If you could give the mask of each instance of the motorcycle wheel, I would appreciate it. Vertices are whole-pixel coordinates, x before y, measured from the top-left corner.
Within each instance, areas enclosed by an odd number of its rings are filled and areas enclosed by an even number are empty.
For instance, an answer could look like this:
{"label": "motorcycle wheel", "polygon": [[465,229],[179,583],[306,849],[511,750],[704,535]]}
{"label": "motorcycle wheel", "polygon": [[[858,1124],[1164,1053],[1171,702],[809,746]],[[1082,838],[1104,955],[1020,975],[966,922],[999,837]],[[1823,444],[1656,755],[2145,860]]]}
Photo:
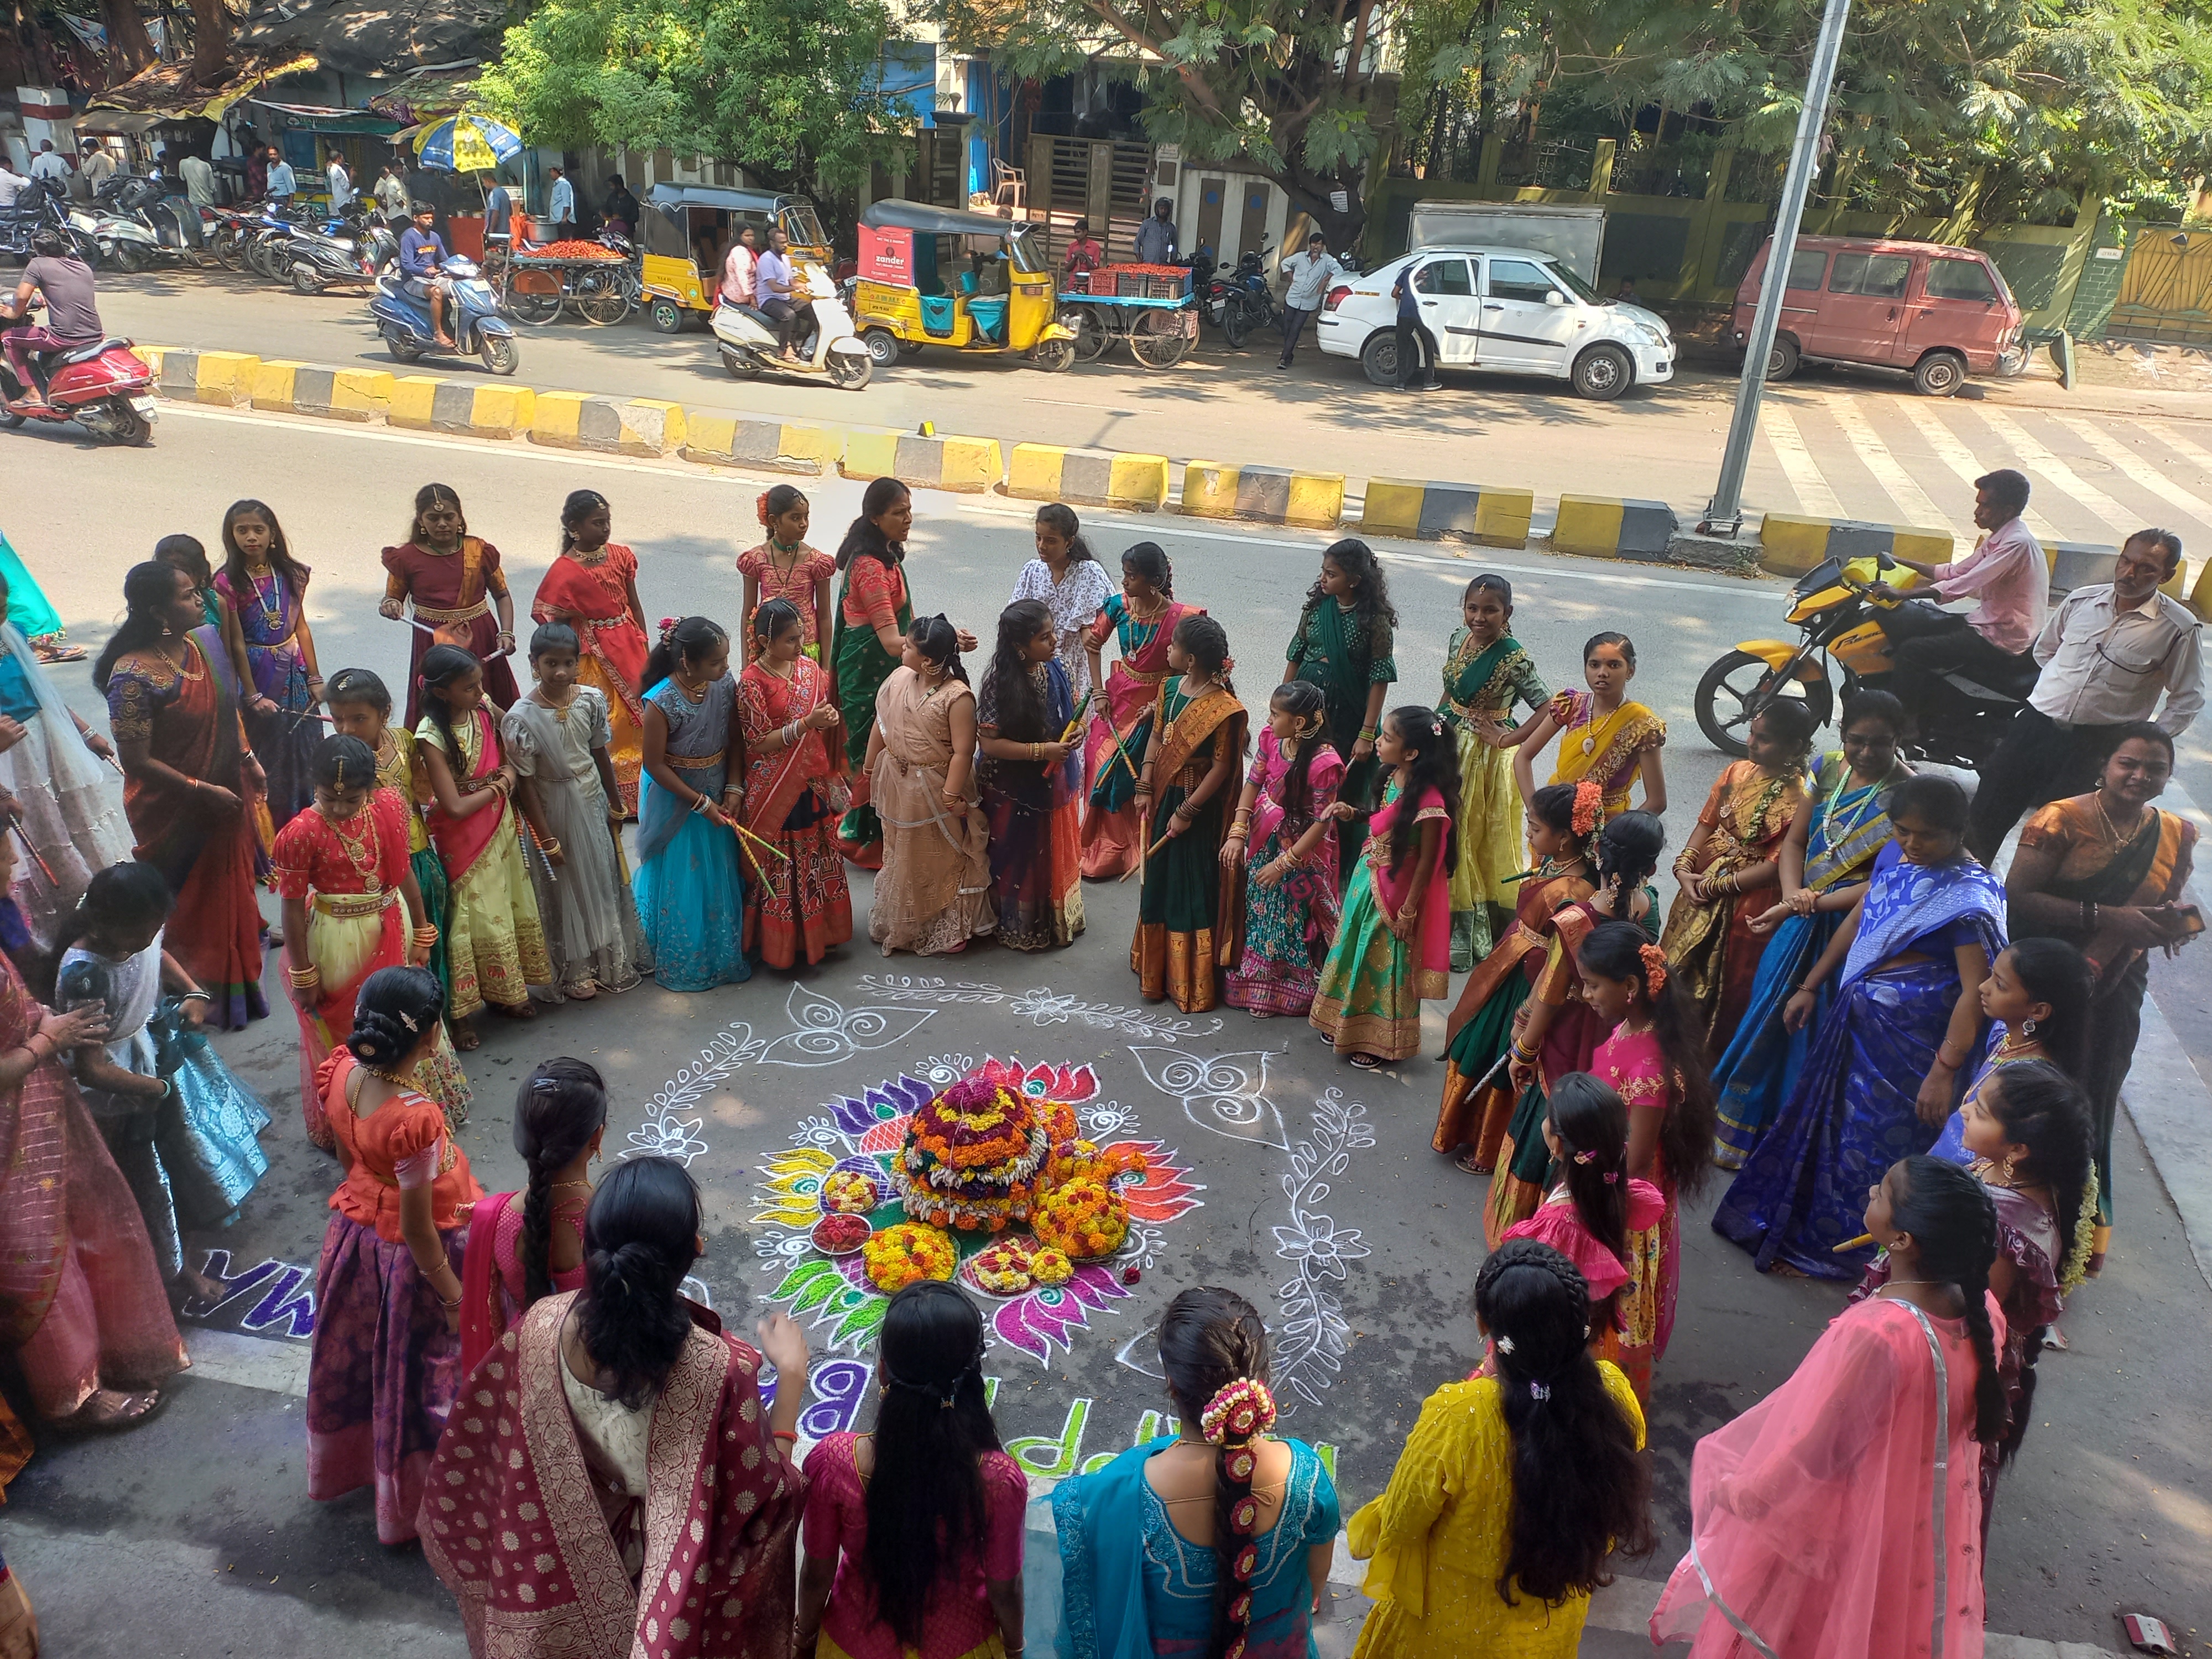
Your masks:
{"label": "motorcycle wheel", "polygon": [[214,257],[225,270],[238,271],[246,269],[244,244],[241,238],[233,232],[225,231],[217,233],[213,243]]}
{"label": "motorcycle wheel", "polygon": [[1709,742],[1731,759],[1748,757],[1747,737],[1751,720],[1777,697],[1795,696],[1801,698],[1816,729],[1827,724],[1832,714],[1833,692],[1825,674],[1816,681],[1794,680],[1784,685],[1774,683],[1772,668],[1764,659],[1742,651],[1731,651],[1720,657],[1705,672],[1695,693],[1694,706],[1698,726]]}
{"label": "motorcycle wheel", "polygon": [[143,270],[148,263],[143,252],[135,243],[118,240],[113,249],[112,260],[118,269],[126,274],[136,274]]}
{"label": "motorcycle wheel", "polygon": [[479,355],[486,368],[495,375],[506,376],[514,374],[519,366],[519,351],[515,340],[510,336],[493,334],[479,330]]}
{"label": "motorcycle wheel", "polygon": [[418,361],[423,354],[421,349],[404,343],[398,331],[394,329],[385,331],[385,337],[388,350],[394,361],[404,364],[410,364]]}
{"label": "motorcycle wheel", "polygon": [[762,371],[762,365],[749,353],[726,349],[720,354],[725,368],[733,379],[745,380],[757,378]]}
{"label": "motorcycle wheel", "polygon": [[111,399],[110,412],[112,424],[87,428],[102,441],[113,446],[144,446],[151,438],[152,424],[131,406],[127,398]]}
{"label": "motorcycle wheel", "polygon": [[26,423],[27,416],[12,411],[0,410],[0,424],[11,430],[19,428]]}
{"label": "motorcycle wheel", "polygon": [[1243,302],[1232,299],[1223,307],[1222,328],[1225,341],[1231,349],[1241,350],[1244,346],[1255,325]]}
{"label": "motorcycle wheel", "polygon": [[294,262],[291,272],[291,283],[296,292],[306,296],[319,295],[325,282],[319,271],[306,264]]}
{"label": "motorcycle wheel", "polygon": [[827,368],[830,381],[840,389],[860,390],[867,385],[872,376],[873,367],[872,359],[867,356],[831,352],[829,356]]}

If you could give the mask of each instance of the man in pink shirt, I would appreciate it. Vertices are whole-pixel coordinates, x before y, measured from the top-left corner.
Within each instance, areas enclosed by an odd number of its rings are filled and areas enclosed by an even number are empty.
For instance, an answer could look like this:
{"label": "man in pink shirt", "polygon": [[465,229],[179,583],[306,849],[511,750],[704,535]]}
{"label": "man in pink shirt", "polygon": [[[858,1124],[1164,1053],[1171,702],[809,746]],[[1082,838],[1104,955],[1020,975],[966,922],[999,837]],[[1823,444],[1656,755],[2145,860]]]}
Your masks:
{"label": "man in pink shirt", "polygon": [[720,295],[725,303],[750,307],[756,303],[755,270],[757,263],[754,228],[749,225],[741,228],[726,256]]}
{"label": "man in pink shirt", "polygon": [[1972,597],[1977,602],[1972,611],[1960,616],[1876,583],[1876,594],[1907,601],[1878,615],[1891,647],[1895,692],[1912,714],[1924,711],[1945,673],[1957,671],[1984,684],[2002,686],[2034,665],[2031,647],[2044,625],[2048,606],[2049,570],[2045,555],[2021,518],[2029,498],[2030,481],[2016,470],[2001,470],[1976,479],[1975,524],[1985,532],[1970,555],[1951,564],[1934,565],[1899,557],[1896,562],[1930,580],[1932,596],[1943,601]]}

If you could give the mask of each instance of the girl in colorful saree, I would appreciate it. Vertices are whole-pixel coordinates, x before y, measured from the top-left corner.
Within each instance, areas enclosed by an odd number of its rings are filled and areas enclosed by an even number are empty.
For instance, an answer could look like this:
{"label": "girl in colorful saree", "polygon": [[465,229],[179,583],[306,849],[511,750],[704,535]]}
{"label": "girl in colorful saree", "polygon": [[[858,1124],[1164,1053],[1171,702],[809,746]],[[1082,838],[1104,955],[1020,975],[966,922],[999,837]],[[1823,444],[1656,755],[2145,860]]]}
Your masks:
{"label": "girl in colorful saree", "polygon": [[251,744],[269,775],[268,804],[272,827],[278,830],[313,801],[313,761],[325,732],[316,713],[324,692],[313,636],[304,608],[310,569],[294,557],[273,511],[258,500],[235,501],[224,514],[221,531],[228,558],[214,580],[234,617],[246,654],[245,717]]}
{"label": "girl in colorful saree", "polygon": [[1344,538],[1325,550],[1319,574],[1306,599],[1286,654],[1282,680],[1304,679],[1322,686],[1330,741],[1347,766],[1341,796],[1354,810],[1340,831],[1340,866],[1347,887],[1366,840],[1366,817],[1373,805],[1378,772],[1375,754],[1386,696],[1397,675],[1393,648],[1398,618],[1381,568],[1368,544],[1357,538]]}
{"label": "girl in colorful saree", "polygon": [[1691,1639],[1691,1659],[1722,1659],[1752,1650],[1807,1659],[1936,1659],[1980,1651],[1984,1625],[1978,1449],[2002,1439],[2007,1413],[1996,1356],[2004,1322],[1988,1285],[1998,1231],[1989,1195],[1964,1170],[1918,1156],[1896,1162],[1864,1194],[1863,1224],[1888,1256],[1891,1282],[1835,1318],[1789,1381],[1697,1445],[1692,1466],[1692,1548],[1675,1569],[1650,1621],[1654,1644]]}
{"label": "girl in colorful saree", "polygon": [[1957,782],[1919,774],[1895,787],[1886,803],[1895,837],[1876,859],[1868,890],[1784,1008],[1784,1023],[1793,1032],[1809,1020],[1821,982],[1840,974],[1836,1001],[1818,1032],[1794,1092],[1730,1186],[1714,1216],[1714,1229],[1753,1254],[1758,1268],[1831,1279],[1850,1279],[1866,1265],[1866,1249],[1849,1247],[1860,1231],[1855,1199],[1899,1156],[1921,1152],[1933,1144],[1958,1099],[1960,1073],[1979,1050],[1982,1021],[1978,988],[2004,944],[2002,889],[1964,849],[1968,801]]}
{"label": "girl in colorful saree", "polygon": [[1719,1103],[1714,1161],[1723,1169],[1737,1169],[1793,1089],[1810,1043],[1810,1033],[1823,1023],[1833,991],[1824,985],[1808,1028],[1793,1033],[1782,1024],[1783,1006],[1863,892],[1875,858],[1892,836],[1882,800],[1887,791],[1911,774],[1897,753],[1905,725],[1902,705],[1887,691],[1863,691],[1846,700],[1840,725],[1842,747],[1815,763],[1802,803],[1778,850],[1779,901],[1749,920],[1751,933],[1767,936],[1743,1012],[1712,1071]]}
{"label": "girl in colorful saree", "polygon": [[1235,969],[1242,954],[1241,884],[1224,878],[1219,858],[1230,817],[1224,803],[1241,766],[1246,742],[1247,714],[1226,677],[1232,665],[1225,632],[1216,620],[1203,614],[1186,617],[1177,626],[1167,658],[1174,676],[1162,684],[1134,797],[1147,837],[1138,927],[1131,945],[1131,965],[1146,1001],[1171,999],[1183,1012],[1206,1012],[1217,1005],[1220,969]]}
{"label": "girl in colorful saree", "polygon": [[1293,681],[1278,688],[1221,857],[1228,879],[1245,878],[1243,955],[1224,989],[1224,1000],[1259,1018],[1309,1013],[1318,986],[1319,968],[1336,935],[1339,921],[1335,799],[1344,772],[1342,762],[1327,741],[1322,689],[1310,682]]}
{"label": "girl in colorful saree", "polygon": [[[1201,613],[1172,600],[1172,563],[1158,544],[1145,541],[1131,547],[1121,556],[1122,592],[1108,597],[1085,638],[1091,682],[1103,690],[1088,722],[1085,768],[1091,784],[1084,823],[1082,875],[1087,880],[1121,877],[1139,864],[1141,827],[1134,800],[1138,769],[1150,739],[1152,715],[1159,687],[1169,673],[1168,652],[1175,631],[1185,616]],[[1120,656],[1109,675],[1103,671],[1101,653],[1109,638],[1117,640]]]}
{"label": "girl in colorful saree", "polygon": [[1555,734],[1560,738],[1552,784],[1595,780],[1601,791],[1601,811],[1608,818],[1629,809],[1631,787],[1640,774],[1643,782],[1642,810],[1656,817],[1665,814],[1667,794],[1661,751],[1667,738],[1664,721],[1644,705],[1626,699],[1626,690],[1637,671],[1635,647],[1627,635],[1615,631],[1593,635],[1583,649],[1587,690],[1558,692],[1540,716],[1502,738],[1514,748],[1513,772],[1524,800],[1534,793],[1534,759]]}
{"label": "girl in colorful saree", "polygon": [[1729,764],[1714,784],[1691,836],[1673,867],[1680,888],[1661,939],[1676,982],[1696,1007],[1709,1044],[1717,1052],[1731,1040],[1748,1000],[1766,939],[1753,928],[1779,877],[1778,850],[1805,798],[1801,778],[1813,728],[1812,717],[1800,700],[1783,698],[1771,702],[1753,719],[1748,735],[1750,758]]}
{"label": "girl in colorful saree", "polygon": [[870,908],[870,933],[886,956],[902,949],[924,955],[955,954],[995,929],[987,828],[973,777],[976,723],[975,699],[961,661],[957,631],[942,615],[916,619],[903,642],[902,664],[885,679],[872,712],[866,765],[882,815],[884,864],[874,884]]}
{"label": "girl in colorful saree", "polygon": [[851,939],[853,923],[848,881],[834,834],[837,811],[848,799],[837,709],[827,672],[804,653],[804,613],[788,599],[769,599],[752,612],[753,641],[736,693],[746,758],[742,823],[781,856],[769,858],[752,848],[758,868],[755,903],[747,912],[747,953],[780,969],[818,963],[828,951]]}
{"label": "girl in colorful saree", "polygon": [[496,546],[469,534],[459,495],[450,486],[431,483],[416,493],[408,542],[383,550],[382,561],[389,574],[380,614],[398,621],[412,611],[406,720],[412,730],[421,717],[420,685],[426,653],[441,641],[456,641],[481,664],[487,694],[499,708],[510,708],[520,694],[508,661],[515,647],[514,606]]}
{"label": "girl in colorful saree", "polygon": [[192,980],[215,999],[209,1017],[222,1029],[237,1030],[269,1012],[261,987],[263,927],[254,886],[259,849],[251,801],[267,787],[265,775],[248,748],[240,714],[242,688],[218,632],[205,625],[200,600],[188,574],[151,561],[131,568],[123,584],[128,613],[94,663],[94,683],[107,698],[112,730],[125,777],[125,807],[139,859],[160,871],[177,901],[170,919],[178,960]]}
{"label": "girl in colorful saree", "polygon": [[1503,739],[1516,728],[1510,712],[1517,702],[1535,711],[1547,708],[1550,696],[1531,657],[1510,632],[1513,611],[1511,586],[1504,576],[1485,573],[1471,580],[1462,598],[1463,625],[1448,646],[1439,712],[1455,735],[1461,772],[1455,823],[1459,830],[1459,857],[1450,873],[1452,968],[1462,973],[1483,958],[1511,922],[1516,894],[1511,874],[1523,864],[1516,833],[1522,799],[1514,787],[1511,760]]}
{"label": "girl in colorful saree", "polygon": [[[684,1297],[682,1288],[704,1248],[701,1197],[680,1163],[651,1156],[621,1162],[594,1191],[583,1223],[584,1289],[546,1296],[499,1340],[465,1386],[513,1393],[513,1407],[459,1416],[429,1468],[422,1538],[428,1563],[456,1596],[472,1659],[554,1659],[620,1652],[638,1659],[789,1659],[793,1646],[797,1539],[805,1481],[792,1456],[810,1358],[803,1332],[780,1310],[757,1323],[757,1348],[725,1332],[717,1316]],[[764,1359],[776,1370],[775,1401],[764,1403],[759,1374]]]}
{"label": "girl in colorful saree", "polygon": [[1084,903],[1080,886],[1081,759],[1071,737],[1075,701],[1060,650],[1056,623],[1044,599],[1025,599],[1009,604],[1000,617],[996,649],[981,685],[976,711],[982,803],[990,824],[990,850],[999,942],[1029,951],[1068,945],[1085,930]]}
{"label": "girl in colorful saree", "polygon": [[644,763],[633,895],[660,986],[672,990],[702,991],[749,979],[752,969],[746,957],[743,874],[735,817],[742,809],[742,787],[732,768],[744,747],[729,636],[716,622],[696,615],[669,623],[646,666]]}

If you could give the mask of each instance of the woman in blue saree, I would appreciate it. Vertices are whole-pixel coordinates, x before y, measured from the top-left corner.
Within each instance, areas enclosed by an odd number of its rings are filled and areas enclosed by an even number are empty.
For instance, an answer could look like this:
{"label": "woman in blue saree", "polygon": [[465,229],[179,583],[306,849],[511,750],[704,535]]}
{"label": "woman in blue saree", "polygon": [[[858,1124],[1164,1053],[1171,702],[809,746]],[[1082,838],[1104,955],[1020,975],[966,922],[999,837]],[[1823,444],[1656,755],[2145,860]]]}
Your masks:
{"label": "woman in blue saree", "polygon": [[1968,799],[1951,779],[1924,775],[1907,778],[1884,798],[1894,838],[1875,860],[1869,886],[1784,1009],[1786,1030],[1805,1029],[1824,982],[1838,974],[1837,989],[1788,1102],[1747,1159],[1713,1218],[1714,1230],[1754,1254],[1756,1267],[1833,1279],[1858,1277],[1873,1251],[1835,1248],[1862,1236],[1866,1193],[1899,1158],[1926,1152],[1957,1103],[1960,1072],[1979,1054],[1982,1017],[1978,988],[2004,945],[2002,887],[1963,849]]}
{"label": "woman in blue saree", "polygon": [[718,624],[700,616],[668,623],[647,664],[636,867],[632,891],[660,986],[675,991],[699,991],[746,980],[751,972],[743,950],[743,880],[735,816],[742,808],[742,793],[731,761],[742,755],[742,733],[727,635]]}
{"label": "woman in blue saree", "polygon": [[1842,750],[1821,757],[1808,778],[1805,799],[1780,849],[1782,902],[1751,923],[1753,932],[1770,932],[1744,1016],[1713,1072],[1720,1106],[1714,1158],[1723,1169],[1737,1170],[1795,1088],[1814,1032],[1823,1028],[1833,998],[1829,986],[1821,987],[1809,1024],[1794,1032],[1784,1027],[1784,1006],[1863,894],[1875,857],[1891,840],[1891,825],[1882,797],[1911,772],[1897,757],[1905,720],[1901,703],[1887,691],[1868,691],[1847,699],[1841,722]]}
{"label": "woman in blue saree", "polygon": [[[1053,1650],[1063,1659],[1193,1659],[1241,1645],[1243,1659],[1313,1659],[1312,1608],[1326,1584],[1340,1519],[1337,1493],[1316,1453],[1304,1443],[1268,1436],[1276,1412],[1265,1384],[1267,1338],[1256,1310],[1231,1291],[1200,1287],[1179,1293],[1158,1328],[1161,1364],[1184,1432],[1134,1447],[1097,1472],[1063,1481],[1051,1498],[1058,1534],[1062,1594],[1043,1601],[1041,1611],[1059,1608]],[[1216,1482],[1226,1483],[1230,1501],[1218,1504]]]}

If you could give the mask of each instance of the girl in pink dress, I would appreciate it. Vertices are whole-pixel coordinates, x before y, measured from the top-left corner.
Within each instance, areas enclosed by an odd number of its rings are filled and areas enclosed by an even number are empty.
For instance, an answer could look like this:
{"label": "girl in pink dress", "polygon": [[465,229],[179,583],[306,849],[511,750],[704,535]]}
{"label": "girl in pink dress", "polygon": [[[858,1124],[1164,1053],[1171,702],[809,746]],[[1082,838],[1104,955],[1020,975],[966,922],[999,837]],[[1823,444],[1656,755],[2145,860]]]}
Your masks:
{"label": "girl in pink dress", "polygon": [[1640,927],[1612,921],[1593,929],[1577,954],[1584,1000],[1610,1033],[1595,1051],[1589,1071],[1619,1094],[1628,1109],[1627,1174],[1656,1185],[1664,1195],[1664,1212],[1653,1238],[1631,1241],[1637,1284],[1626,1302],[1622,1367],[1643,1399],[1648,1398],[1651,1368],[1666,1351],[1674,1322],[1680,1274],[1680,1205],[1698,1195],[1711,1179],[1717,1110],[1698,1013],[1669,975],[1663,954]]}
{"label": "girl in pink dress", "polygon": [[1988,1283],[1998,1229],[1987,1192],[1963,1169],[1919,1155],[1893,1165],[1869,1199],[1864,1224],[1890,1258],[1892,1279],[1880,1292],[1840,1313],[1787,1382],[1732,1422],[1698,1442],[1692,1462],[1692,1548],[1674,1571],[1649,1625],[1654,1644],[1691,1638],[1691,1659],[1764,1652],[1800,1659],[1911,1659],[1979,1655],[1984,1648],[1978,1448],[2003,1436],[2007,1413],[1996,1356],[2003,1321]]}
{"label": "girl in pink dress", "polygon": [[1336,799],[1346,767],[1328,739],[1323,692],[1312,682],[1293,681],[1278,688],[1221,858],[1229,879],[1245,879],[1243,954],[1224,988],[1224,1000],[1259,1018],[1309,1013],[1318,981],[1318,968],[1338,932]]}
{"label": "girl in pink dress", "polygon": [[1018,1465],[1001,1449],[981,1378],[983,1328],[976,1308],[949,1283],[925,1279],[894,1295],[884,1317],[879,1359],[882,1401],[873,1434],[831,1433],[815,1446],[804,1466],[808,1485],[802,1533],[805,1557],[797,1613],[797,1650],[826,1659],[991,1659],[1021,1651],[1023,1528],[1028,1484]]}
{"label": "girl in pink dress", "polygon": [[738,631],[744,665],[764,654],[764,641],[757,640],[753,623],[757,607],[775,599],[788,600],[800,614],[802,653],[818,664],[823,662],[823,643],[832,633],[831,589],[836,567],[834,556],[811,545],[806,539],[811,521],[809,498],[793,485],[779,484],[761,494],[756,509],[765,534],[763,542],[739,555],[736,565],[743,579],[743,623]]}

